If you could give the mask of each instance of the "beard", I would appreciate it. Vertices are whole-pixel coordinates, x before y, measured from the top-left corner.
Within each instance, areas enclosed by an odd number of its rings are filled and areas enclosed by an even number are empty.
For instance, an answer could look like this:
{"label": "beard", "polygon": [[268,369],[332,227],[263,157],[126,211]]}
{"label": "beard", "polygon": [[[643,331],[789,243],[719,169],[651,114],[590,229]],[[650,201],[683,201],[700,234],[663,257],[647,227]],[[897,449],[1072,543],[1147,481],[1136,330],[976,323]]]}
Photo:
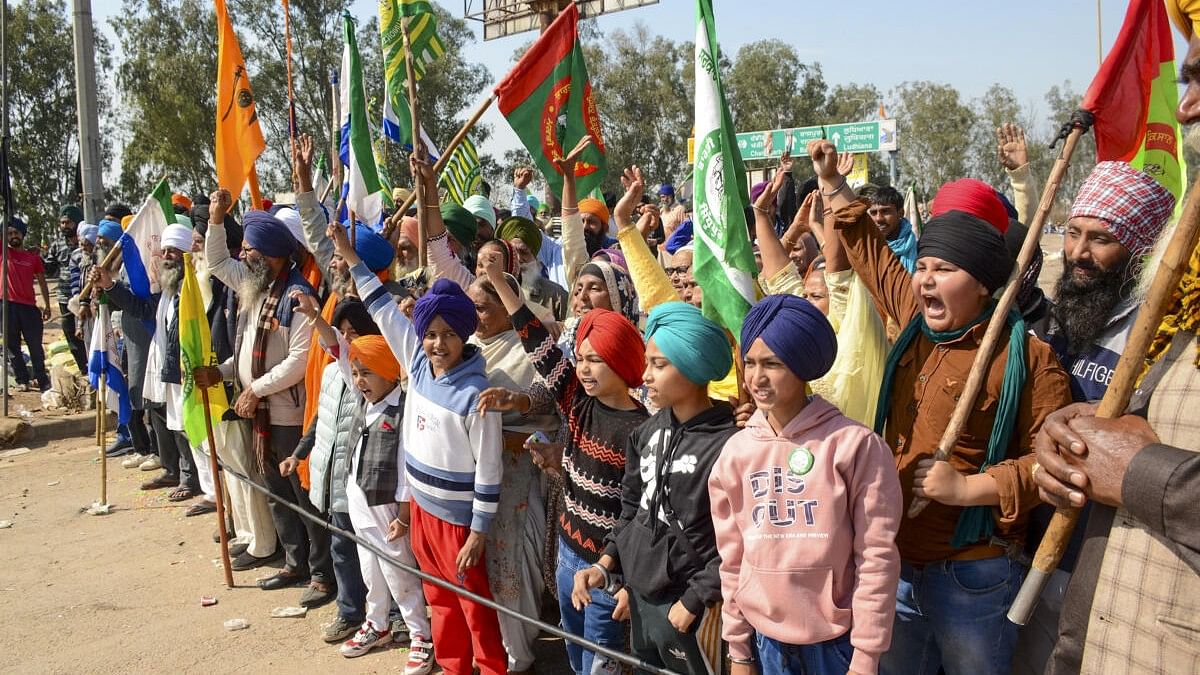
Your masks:
{"label": "beard", "polygon": [[527,296],[532,292],[538,279],[541,277],[541,269],[539,261],[535,260],[528,263],[522,264],[520,270],[520,286]]}
{"label": "beard", "polygon": [[1200,122],[1193,122],[1182,127],[1181,130],[1185,146],[1195,151],[1200,151]]}
{"label": "beard", "polygon": [[263,294],[267,292],[273,281],[271,269],[266,261],[260,258],[245,261],[247,269],[247,274],[238,287],[239,305],[243,308],[247,309],[256,307]]}
{"label": "beard", "polygon": [[592,233],[591,231],[585,229],[584,234],[585,244],[589,259],[598,251],[605,247],[605,234],[601,232]]}
{"label": "beard", "polygon": [[166,296],[174,296],[180,289],[183,277],[183,271],[182,262],[164,259],[161,259],[158,266],[157,275],[160,287]]}
{"label": "beard", "polygon": [[344,298],[353,295],[354,287],[351,274],[348,269],[343,272],[333,269],[330,278],[330,290],[340,298]]}
{"label": "beard", "polygon": [[[1092,263],[1073,263],[1064,259],[1064,269],[1056,285],[1053,314],[1055,319],[1065,330],[1068,354],[1078,354],[1089,348],[1107,325],[1111,313],[1118,303],[1127,298],[1132,287],[1135,260],[1132,256],[1125,264],[1110,270],[1100,270]],[[1093,270],[1097,273],[1093,278],[1080,281],[1075,278],[1073,273],[1076,268]]]}

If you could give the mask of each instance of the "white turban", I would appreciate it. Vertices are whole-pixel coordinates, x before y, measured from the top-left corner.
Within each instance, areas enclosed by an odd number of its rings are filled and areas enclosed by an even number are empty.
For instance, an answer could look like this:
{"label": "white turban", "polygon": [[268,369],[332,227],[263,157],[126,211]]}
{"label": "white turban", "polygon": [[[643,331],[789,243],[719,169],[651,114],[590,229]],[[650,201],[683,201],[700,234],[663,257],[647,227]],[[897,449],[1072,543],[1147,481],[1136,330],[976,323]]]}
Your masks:
{"label": "white turban", "polygon": [[160,245],[162,249],[169,247],[177,249],[183,252],[190,252],[192,245],[192,230],[180,224],[171,224],[165,228],[161,236]]}
{"label": "white turban", "polygon": [[281,207],[274,213],[275,217],[284,223],[301,248],[308,249],[306,242],[300,215],[298,211],[290,207]]}

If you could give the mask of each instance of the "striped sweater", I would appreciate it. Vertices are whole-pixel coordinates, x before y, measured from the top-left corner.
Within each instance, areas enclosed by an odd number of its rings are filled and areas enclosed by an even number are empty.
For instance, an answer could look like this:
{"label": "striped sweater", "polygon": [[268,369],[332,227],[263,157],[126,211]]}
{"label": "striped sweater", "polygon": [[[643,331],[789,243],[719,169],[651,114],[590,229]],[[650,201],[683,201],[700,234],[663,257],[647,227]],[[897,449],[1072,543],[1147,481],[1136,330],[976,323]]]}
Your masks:
{"label": "striped sweater", "polygon": [[360,262],[352,270],[358,290],[386,341],[409,374],[407,399],[402,428],[402,443],[405,450],[407,489],[401,497],[411,497],[423,510],[440,519],[486,534],[497,509],[503,468],[501,462],[502,438],[500,413],[493,412],[481,415],[477,411],[478,395],[488,387],[482,355],[474,345],[466,345],[461,364],[436,378],[413,326],[375,274]]}
{"label": "striped sweater", "polygon": [[559,520],[560,534],[570,547],[591,564],[596,562],[604,552],[606,538],[618,521],[621,511],[621,493],[626,461],[625,448],[631,433],[649,417],[640,405],[634,410],[615,410],[582,391],[572,365],[565,357],[543,325],[526,306],[512,316],[512,322],[535,367],[556,399],[561,414],[566,418],[569,434],[563,454],[564,494],[565,509]]}

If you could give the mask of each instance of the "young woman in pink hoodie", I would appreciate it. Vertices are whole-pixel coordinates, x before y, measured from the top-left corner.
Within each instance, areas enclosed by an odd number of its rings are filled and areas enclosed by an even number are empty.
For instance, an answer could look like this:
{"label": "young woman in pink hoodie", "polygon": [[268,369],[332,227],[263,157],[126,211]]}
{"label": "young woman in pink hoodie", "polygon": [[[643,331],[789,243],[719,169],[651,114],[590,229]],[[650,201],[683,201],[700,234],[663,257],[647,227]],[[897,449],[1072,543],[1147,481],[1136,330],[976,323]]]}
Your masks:
{"label": "young woman in pink hoodie", "polygon": [[837,354],[836,336],[823,314],[807,301],[791,295],[769,295],[754,306],[745,319],[741,337],[745,385],[759,408],[745,428],[730,439],[712,469],[709,485],[712,516],[721,563],[723,636],[729,645],[732,675],[876,673],[880,656],[890,644],[900,563],[894,540],[901,518],[901,491],[891,452],[881,438],[818,396],[807,394],[807,382],[825,375]]}

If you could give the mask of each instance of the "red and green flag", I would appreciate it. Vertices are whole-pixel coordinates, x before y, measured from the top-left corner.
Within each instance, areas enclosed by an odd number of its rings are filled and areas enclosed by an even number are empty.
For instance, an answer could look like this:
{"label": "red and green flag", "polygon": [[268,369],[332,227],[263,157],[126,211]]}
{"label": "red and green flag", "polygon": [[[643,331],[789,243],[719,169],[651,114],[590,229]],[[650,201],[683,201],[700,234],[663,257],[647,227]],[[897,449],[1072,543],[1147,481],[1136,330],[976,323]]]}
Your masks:
{"label": "red and green flag", "polygon": [[1177,76],[1169,18],[1162,0],[1132,0],[1129,4],[1122,28],[1113,46],[1084,97],[1081,107],[1094,115],[1094,130],[1098,161],[1125,161],[1154,178],[1175,196],[1177,204],[1181,204],[1185,174],[1179,125],[1174,115],[1178,102]]}
{"label": "red and green flag", "polygon": [[593,145],[586,150],[576,168],[578,194],[586,194],[599,185],[608,170],[599,117],[578,36],[578,7],[571,2],[494,90],[499,108],[542,172],[552,193],[562,193],[562,177],[552,159],[566,154],[586,135],[592,135]]}

